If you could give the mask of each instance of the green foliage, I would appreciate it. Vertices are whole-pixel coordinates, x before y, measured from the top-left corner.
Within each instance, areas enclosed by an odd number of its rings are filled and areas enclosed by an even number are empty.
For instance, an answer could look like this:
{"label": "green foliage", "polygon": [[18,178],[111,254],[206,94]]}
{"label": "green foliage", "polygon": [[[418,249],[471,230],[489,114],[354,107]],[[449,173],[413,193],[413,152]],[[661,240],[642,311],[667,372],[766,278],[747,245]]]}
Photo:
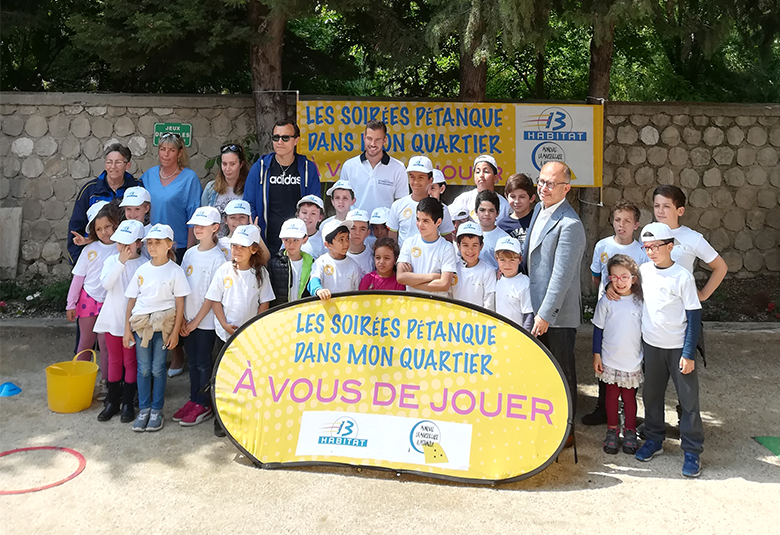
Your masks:
{"label": "green foliage", "polygon": [[15,302],[28,311],[40,310],[57,311],[64,311],[67,303],[67,296],[70,285],[69,279],[48,284],[41,284],[35,281],[29,281],[25,283],[19,283],[15,281],[0,281],[0,300],[11,304]]}

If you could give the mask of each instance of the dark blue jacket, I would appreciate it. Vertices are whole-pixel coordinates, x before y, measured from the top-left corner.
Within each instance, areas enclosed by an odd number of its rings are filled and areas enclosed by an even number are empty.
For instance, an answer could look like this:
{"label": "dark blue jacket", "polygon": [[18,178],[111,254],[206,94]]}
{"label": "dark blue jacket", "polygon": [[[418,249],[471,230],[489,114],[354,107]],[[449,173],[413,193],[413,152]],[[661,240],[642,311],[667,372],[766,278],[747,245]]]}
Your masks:
{"label": "dark blue jacket", "polygon": [[130,187],[142,186],[141,182],[125,171],[124,184],[115,192],[109,187],[106,178],[105,170],[99,177],[90,181],[82,187],[77,196],[68,229],[67,246],[71,265],[75,265],[83,247],[73,244],[72,230],[81,235],[85,235],[87,223],[87,211],[92,204],[101,201],[109,202],[116,198],[122,198],[126,189]]}
{"label": "dark blue jacket", "polygon": [[[267,243],[266,231],[267,227],[267,215],[269,183],[268,179],[269,167],[276,153],[272,152],[261,157],[251,168],[245,183],[243,197],[250,205],[253,219],[258,216],[262,239]],[[302,155],[296,153],[296,161],[300,177],[301,197],[310,194],[321,196],[321,188],[319,174],[314,163]]]}

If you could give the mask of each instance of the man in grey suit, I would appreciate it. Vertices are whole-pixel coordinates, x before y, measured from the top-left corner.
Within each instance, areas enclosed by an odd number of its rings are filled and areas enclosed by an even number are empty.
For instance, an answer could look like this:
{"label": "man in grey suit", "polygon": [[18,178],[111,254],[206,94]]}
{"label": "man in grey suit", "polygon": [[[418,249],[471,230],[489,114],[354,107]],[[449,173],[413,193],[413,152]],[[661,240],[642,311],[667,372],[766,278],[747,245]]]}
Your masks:
{"label": "man in grey suit", "polygon": [[[550,351],[559,363],[567,380],[576,413],[577,385],[574,351],[576,330],[581,321],[580,267],[586,244],[586,238],[583,225],[575,211],[566,199],[566,194],[571,188],[571,171],[566,164],[559,162],[549,162],[542,167],[537,185],[538,196],[541,200],[535,208],[524,247],[523,264],[530,279],[530,293],[535,316],[532,332]],[[567,446],[574,440],[570,436]]]}

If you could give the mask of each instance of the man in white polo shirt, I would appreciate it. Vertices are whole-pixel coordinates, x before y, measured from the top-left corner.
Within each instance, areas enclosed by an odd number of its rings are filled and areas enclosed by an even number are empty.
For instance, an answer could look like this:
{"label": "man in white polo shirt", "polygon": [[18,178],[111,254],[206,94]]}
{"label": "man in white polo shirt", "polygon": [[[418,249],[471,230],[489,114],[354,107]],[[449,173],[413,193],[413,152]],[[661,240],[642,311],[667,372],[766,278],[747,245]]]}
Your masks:
{"label": "man in white polo shirt", "polygon": [[363,153],[348,160],[343,164],[339,179],[348,180],[355,193],[356,203],[352,208],[363,210],[371,214],[376,207],[382,207],[390,208],[394,200],[404,197],[409,194],[405,166],[398,160],[389,156],[384,150],[384,145],[387,138],[387,127],[382,121],[371,121],[367,123],[363,138],[365,149]]}

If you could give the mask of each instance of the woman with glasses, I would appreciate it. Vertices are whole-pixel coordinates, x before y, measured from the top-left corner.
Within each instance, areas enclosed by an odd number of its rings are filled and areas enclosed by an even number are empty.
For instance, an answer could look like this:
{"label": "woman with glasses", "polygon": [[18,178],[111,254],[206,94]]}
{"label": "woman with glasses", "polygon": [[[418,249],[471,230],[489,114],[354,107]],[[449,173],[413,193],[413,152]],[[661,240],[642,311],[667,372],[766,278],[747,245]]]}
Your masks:
{"label": "woman with glasses", "polygon": [[[231,143],[222,146],[220,150],[220,167],[214,180],[210,181],[205,187],[201,199],[201,206],[210,206],[216,208],[224,218],[224,212],[228,203],[233,200],[243,200],[244,188],[249,169],[243,148],[240,144]],[[221,237],[227,235],[227,228],[224,223],[217,236]]]}
{"label": "woman with glasses", "polygon": [[179,134],[166,132],[159,137],[158,156],[160,164],[146,171],[141,178],[151,197],[151,225],[161,224],[170,225],[174,232],[176,262],[180,263],[187,248],[196,243],[192,227],[188,228],[187,222],[201,204],[202,188],[199,178],[193,170],[188,168],[189,160],[183,139]]}
{"label": "woman with glasses", "polygon": [[297,203],[305,196],[311,194],[321,196],[320,178],[316,165],[304,156],[297,153],[296,148],[300,138],[300,130],[297,124],[291,119],[277,121],[272,132],[273,147],[274,151],[261,157],[251,168],[245,184],[244,199],[250,204],[253,222],[256,217],[262,236],[272,256],[281,248],[280,229],[285,221],[296,216]]}

